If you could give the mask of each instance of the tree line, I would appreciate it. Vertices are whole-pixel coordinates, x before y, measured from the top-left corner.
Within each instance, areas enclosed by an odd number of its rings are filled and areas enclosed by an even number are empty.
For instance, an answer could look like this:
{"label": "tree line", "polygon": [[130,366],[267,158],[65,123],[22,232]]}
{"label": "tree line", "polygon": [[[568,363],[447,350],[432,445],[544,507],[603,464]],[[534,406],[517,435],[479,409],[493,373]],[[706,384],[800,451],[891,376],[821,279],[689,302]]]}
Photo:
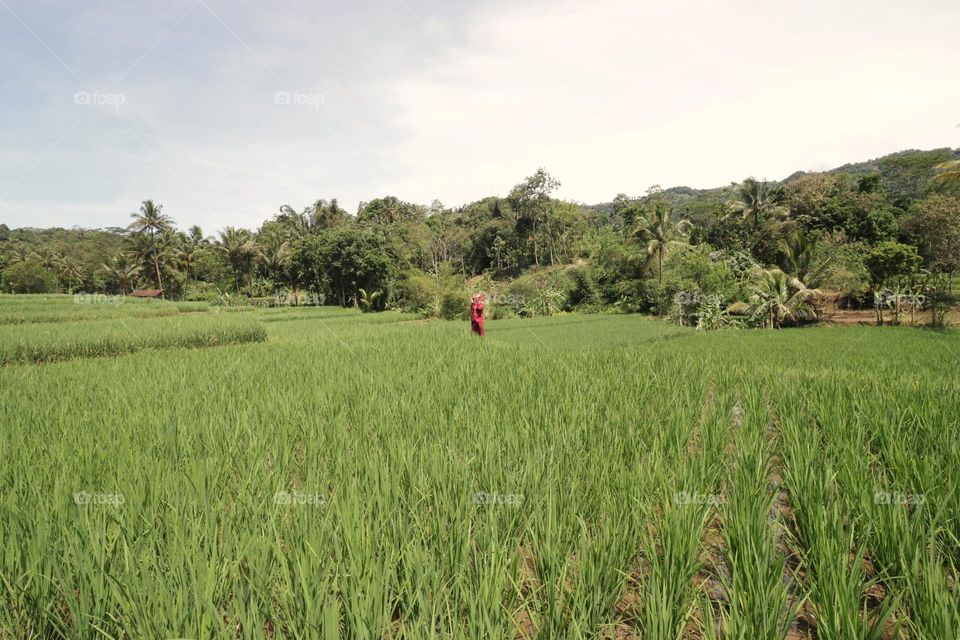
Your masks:
{"label": "tree line", "polygon": [[319,199],[305,207],[282,206],[256,230],[228,227],[211,237],[195,226],[182,229],[160,203],[144,200],[126,228],[101,230],[37,230],[0,228],[0,284],[6,292],[99,292],[124,294],[142,288],[162,289],[163,297],[228,304],[334,304],[376,310],[395,308],[437,317],[463,317],[470,292],[484,290],[492,295],[491,311],[498,316],[612,309],[654,313],[706,328],[743,324],[774,327],[816,320],[825,305],[876,310],[879,321],[899,322],[902,314],[929,311],[941,324],[953,300],[953,280],[960,266],[960,153],[950,150],[896,154],[871,164],[822,173],[797,174],[779,183],[750,178],[720,189],[650,188],[641,196],[618,195],[608,204],[587,206],[555,198],[560,182],[542,168],[517,184],[504,197],[492,196],[457,208],[412,203],[388,196],[361,203],[353,215],[332,199]]}

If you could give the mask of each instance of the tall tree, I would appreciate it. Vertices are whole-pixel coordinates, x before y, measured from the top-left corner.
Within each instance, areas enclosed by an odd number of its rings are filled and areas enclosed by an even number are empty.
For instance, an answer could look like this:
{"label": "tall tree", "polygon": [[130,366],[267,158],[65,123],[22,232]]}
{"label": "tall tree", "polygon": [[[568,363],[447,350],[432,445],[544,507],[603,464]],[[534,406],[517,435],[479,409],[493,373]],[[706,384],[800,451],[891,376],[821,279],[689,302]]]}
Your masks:
{"label": "tall tree", "polygon": [[[393,224],[399,222],[412,222],[422,220],[426,214],[426,207],[402,201],[394,196],[386,196],[382,198],[376,198],[368,202],[359,203],[357,221],[378,224]],[[334,207],[337,201],[333,201]]]}
{"label": "tall tree", "polygon": [[248,297],[252,297],[252,272],[256,259],[260,256],[259,249],[251,232],[245,229],[239,229],[235,227],[227,227],[220,235],[220,240],[217,246],[219,251],[224,255],[230,265],[233,272],[236,292],[240,293],[241,284],[245,282],[248,288]]}
{"label": "tall tree", "polygon": [[128,291],[133,289],[133,285],[137,276],[141,271],[141,267],[135,263],[128,254],[121,252],[113,257],[108,263],[104,263],[100,266],[106,273],[109,279],[115,281],[122,294],[126,295]]}
{"label": "tall tree", "polygon": [[130,214],[134,220],[127,228],[138,234],[144,234],[149,240],[149,254],[152,261],[156,278],[157,289],[163,291],[163,285],[160,264],[160,253],[161,249],[158,239],[164,234],[172,230],[174,221],[168,216],[162,213],[162,205],[157,205],[149,199],[142,202],[140,212]]}
{"label": "tall tree", "polygon": [[293,291],[294,304],[299,304],[298,279],[294,276],[293,261],[293,254],[290,242],[280,238],[268,236],[260,238],[261,246],[260,254],[262,266],[268,276],[276,284],[290,285]]}
{"label": "tall tree", "polygon": [[72,293],[75,288],[82,285],[84,280],[83,275],[82,266],[75,258],[68,256],[63,256],[57,266],[57,272],[63,282],[65,283],[68,293]]}
{"label": "tall tree", "polygon": [[[178,265],[182,271],[184,278],[182,297],[186,298],[188,294],[190,282],[195,276],[196,266],[197,260],[202,250],[203,245],[196,241],[195,237],[191,234],[182,239],[175,250],[175,255]],[[199,229],[199,227],[194,227],[192,229]]]}
{"label": "tall tree", "polygon": [[818,286],[826,276],[831,263],[833,259],[833,255],[821,256],[819,249],[819,238],[815,232],[804,232],[801,228],[796,228],[780,240],[780,266],[784,272],[809,286]]}
{"label": "tall tree", "polygon": [[895,322],[899,322],[901,280],[905,276],[910,274],[916,270],[920,263],[920,259],[916,247],[895,242],[881,242],[873,248],[864,259],[864,263],[870,274],[873,291],[878,324],[883,325],[883,298],[881,294],[888,285],[894,286]]}
{"label": "tall tree", "polygon": [[656,255],[658,262],[658,284],[662,286],[663,266],[663,261],[667,252],[673,248],[687,245],[688,232],[692,225],[686,219],[675,223],[672,220],[672,211],[668,202],[662,198],[656,197],[649,202],[645,215],[639,216],[636,220],[633,232],[634,236],[646,243],[647,254],[651,256]]}
{"label": "tall tree", "polygon": [[802,282],[779,269],[773,269],[757,269],[754,274],[756,280],[752,286],[751,307],[752,314],[755,319],[763,319],[767,328],[778,328],[787,320],[795,320],[813,313],[812,301],[819,291],[807,288]]}
{"label": "tall tree", "polygon": [[371,229],[349,225],[345,225],[302,238],[294,246],[294,266],[304,277],[304,282],[315,291],[323,293],[328,300],[334,300],[342,306],[356,305],[360,288],[369,291],[386,291],[389,285],[391,262],[386,250],[386,243],[382,235]]}
{"label": "tall tree", "polygon": [[201,227],[196,225],[190,227],[186,235],[188,241],[192,247],[196,248],[209,245],[212,239],[209,237],[204,235]]}
{"label": "tall tree", "polygon": [[[560,182],[552,176],[543,168],[539,168],[534,174],[513,188],[509,198],[518,216],[520,222],[531,230],[530,237],[533,246],[534,262],[536,266],[540,266],[539,236],[544,225],[549,223],[549,209],[552,203],[551,194],[560,186]],[[553,262],[553,254],[551,245],[551,265]]]}
{"label": "tall tree", "polygon": [[730,203],[730,212],[751,221],[754,231],[758,230],[764,220],[784,211],[780,205],[775,193],[767,181],[759,181],[750,176],[739,185],[735,185],[737,199]]}
{"label": "tall tree", "polygon": [[948,275],[947,282],[952,283],[954,274],[960,272],[960,199],[939,195],[932,195],[916,204],[904,227],[918,247],[921,255],[931,270]]}

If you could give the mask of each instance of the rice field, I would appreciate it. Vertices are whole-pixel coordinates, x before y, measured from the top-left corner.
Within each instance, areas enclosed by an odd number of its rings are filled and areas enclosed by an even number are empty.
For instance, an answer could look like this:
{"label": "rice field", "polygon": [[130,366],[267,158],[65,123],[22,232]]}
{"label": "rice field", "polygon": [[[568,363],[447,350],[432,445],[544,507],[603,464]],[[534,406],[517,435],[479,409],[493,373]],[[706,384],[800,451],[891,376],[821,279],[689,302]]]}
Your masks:
{"label": "rice field", "polygon": [[[890,326],[702,333],[634,315],[585,315],[489,322],[486,340],[471,338],[467,323],[419,320],[397,313],[366,314],[335,308],[284,309],[231,314],[179,313],[170,317],[103,317],[0,327],[0,598],[0,638],[824,638],[954,638],[960,628],[960,473],[960,335]],[[61,302],[0,296],[0,313],[41,314]],[[227,320],[250,339],[193,341]],[[43,363],[22,353],[58,353],[54,344],[71,344],[66,361]],[[123,337],[110,350],[96,347],[116,334]],[[56,343],[60,324],[71,332]]]}
{"label": "rice field", "polygon": [[140,300],[119,295],[87,294],[74,294],[76,295],[0,296],[0,326],[22,324],[73,322],[95,320],[106,320],[120,318],[138,318],[161,317],[209,311],[209,306],[205,303],[189,302],[176,302],[156,300]]}

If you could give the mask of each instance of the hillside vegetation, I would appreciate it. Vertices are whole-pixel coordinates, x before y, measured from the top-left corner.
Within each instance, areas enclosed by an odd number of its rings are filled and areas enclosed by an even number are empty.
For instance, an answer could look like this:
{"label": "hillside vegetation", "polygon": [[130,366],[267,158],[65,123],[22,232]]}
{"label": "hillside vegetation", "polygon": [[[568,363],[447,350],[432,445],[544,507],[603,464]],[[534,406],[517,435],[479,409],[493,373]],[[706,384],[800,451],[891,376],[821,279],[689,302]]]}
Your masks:
{"label": "hillside vegetation", "polygon": [[125,230],[0,229],[0,274],[4,291],[23,293],[74,292],[124,294],[138,288],[161,289],[165,298],[228,305],[334,304],[376,311],[391,308],[433,317],[463,317],[471,293],[485,290],[493,317],[549,315],[566,311],[637,311],[672,317],[679,324],[713,328],[731,325],[779,327],[817,321],[826,307],[873,310],[877,322],[901,323],[904,316],[943,326],[955,301],[952,282],[960,264],[960,149],[902,152],[820,173],[798,172],[781,181],[746,180],[716,189],[650,187],[642,196],[619,195],[607,204],[584,206],[554,198],[559,181],[541,168],[503,196],[492,196],[457,208],[409,203],[389,195],[364,202],[350,215],[333,200],[320,199],[300,209],[286,205],[256,230],[228,227],[212,238],[196,226],[178,230],[174,216],[153,200],[144,201]]}

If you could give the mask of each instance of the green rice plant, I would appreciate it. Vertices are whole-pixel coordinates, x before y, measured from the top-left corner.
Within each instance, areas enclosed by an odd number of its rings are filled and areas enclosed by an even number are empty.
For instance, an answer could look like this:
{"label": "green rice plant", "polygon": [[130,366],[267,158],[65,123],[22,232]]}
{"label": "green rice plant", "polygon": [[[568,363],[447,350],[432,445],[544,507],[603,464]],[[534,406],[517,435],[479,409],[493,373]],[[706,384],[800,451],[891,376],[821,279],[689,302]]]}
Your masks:
{"label": "green rice plant", "polygon": [[656,530],[648,533],[643,539],[643,553],[649,565],[643,578],[640,598],[642,603],[640,625],[645,635],[662,638],[680,638],[686,626],[692,619],[695,601],[691,583],[696,573],[702,566],[700,558],[700,540],[710,512],[706,504],[678,505],[671,501],[665,501],[662,514],[658,514]]}
{"label": "green rice plant", "polygon": [[770,486],[771,454],[767,433],[770,419],[758,387],[750,386],[745,379],[737,386],[745,391],[737,405],[742,407],[741,423],[736,435],[736,461],[731,473],[729,494],[722,506],[725,560],[729,568],[729,576],[721,574],[728,605],[722,612],[720,629],[712,628],[709,635],[726,638],[783,640],[787,635],[802,603],[802,599],[792,598],[784,578],[788,571],[785,554],[776,547],[784,523],[774,507],[777,497]]}
{"label": "green rice plant", "polygon": [[[878,579],[891,591],[890,605],[913,637],[935,637],[954,620],[950,599],[955,579],[955,476],[926,468],[957,461],[956,333],[817,329],[765,333],[700,332],[630,315],[490,321],[485,340],[471,340],[466,322],[411,322],[408,315],[328,308],[284,309],[11,326],[0,329],[0,348],[29,342],[52,353],[64,341],[71,357],[101,353],[90,345],[115,335],[126,357],[76,358],[50,366],[0,369],[0,638],[597,638],[618,634],[670,638],[694,631],[695,617],[716,603],[702,603],[696,575],[710,569],[706,538],[718,526],[731,561],[730,604],[720,636],[756,625],[769,638],[791,614],[775,581],[783,577],[767,475],[783,459],[783,475],[797,522],[794,546],[803,557],[804,583],[821,637],[866,638],[884,616],[864,595]],[[882,510],[862,494],[880,490],[925,492],[933,501],[919,509]],[[271,340],[233,343],[214,349],[170,349],[227,326]],[[857,563],[858,556],[879,566],[876,577]],[[677,500],[677,496],[726,496],[726,500]],[[895,438],[900,423],[909,437]],[[65,297],[49,304],[73,306]]]}
{"label": "green rice plant", "polygon": [[88,296],[84,293],[51,301],[36,301],[27,296],[6,296],[19,298],[15,301],[0,305],[0,326],[39,323],[55,323],[110,320],[120,318],[145,318],[173,316],[185,313],[196,313],[209,311],[209,304],[198,302],[178,302],[151,300],[141,300],[119,296]]}
{"label": "green rice plant", "polygon": [[949,470],[955,446],[943,436],[943,401],[932,386],[897,380],[903,373],[886,371],[870,380],[853,382],[841,378],[811,381],[808,388],[809,411],[823,426],[823,449],[835,459],[837,499],[862,533],[860,542],[874,574],[871,583],[885,601],[896,603],[896,621],[887,626],[905,625],[911,637],[941,637],[960,624],[956,595],[950,587],[951,550],[955,541],[951,531],[956,511],[954,475]]}
{"label": "green rice plant", "polygon": [[[870,527],[870,545],[873,563],[881,573],[894,577],[887,586],[898,591],[910,637],[925,638],[946,637],[960,625],[960,605],[951,575],[956,575],[952,555],[957,546],[952,531],[956,511],[952,475],[942,466],[948,463],[950,445],[928,435],[923,407],[915,399],[911,404],[917,412],[916,421],[901,416],[898,437],[888,416],[872,416],[870,408],[862,407],[864,417],[879,427],[873,432],[877,459],[873,470],[859,470],[846,474],[847,481],[863,499],[856,507]],[[927,461],[924,465],[917,464],[913,458]],[[848,461],[855,464],[856,458],[851,456]]]}
{"label": "green rice plant", "polygon": [[[830,455],[824,456],[824,437],[814,421],[800,418],[804,402],[794,397],[789,401],[778,405],[784,442],[784,478],[794,505],[798,541],[805,570],[810,603],[814,612],[818,637],[826,639],[857,638],[871,640],[883,637],[891,631],[888,624],[897,605],[897,597],[889,597],[873,608],[863,597],[881,578],[865,576],[866,538],[844,505],[837,480],[836,463]],[[897,623],[891,623],[895,632]]]}
{"label": "green rice plant", "polygon": [[72,359],[121,355],[150,348],[195,348],[266,340],[266,330],[255,320],[210,317],[206,318],[170,318],[129,321],[124,319],[99,322],[94,325],[87,324],[18,326],[0,334],[0,365],[35,364]]}
{"label": "green rice plant", "polygon": [[[720,424],[722,410],[710,404],[705,386],[699,385],[671,394],[674,400],[687,396],[684,401],[670,407],[672,416],[686,416],[679,420],[672,420],[658,436],[661,454],[654,459],[658,482],[658,500],[650,505],[646,514],[647,524],[641,540],[644,563],[640,587],[641,608],[639,622],[644,634],[651,637],[680,638],[693,620],[698,598],[693,585],[694,576],[704,567],[702,548],[703,534],[722,496],[718,495],[724,460],[722,447],[702,445],[717,445],[726,429]],[[690,384],[691,380],[679,380],[681,384]]]}

